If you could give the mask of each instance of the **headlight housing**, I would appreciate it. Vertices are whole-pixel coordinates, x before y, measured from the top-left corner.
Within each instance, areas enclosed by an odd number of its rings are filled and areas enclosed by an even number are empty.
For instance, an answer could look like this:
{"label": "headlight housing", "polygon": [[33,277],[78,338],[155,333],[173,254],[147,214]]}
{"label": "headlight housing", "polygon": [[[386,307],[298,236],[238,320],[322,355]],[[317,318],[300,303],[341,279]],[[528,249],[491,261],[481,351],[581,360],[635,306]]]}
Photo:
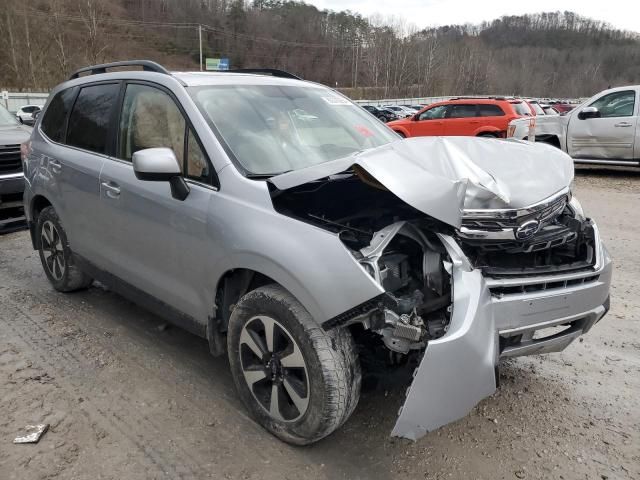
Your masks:
{"label": "headlight housing", "polygon": [[572,197],[569,203],[569,206],[573,212],[577,220],[584,221],[586,218],[581,204],[575,196],[572,196]]}

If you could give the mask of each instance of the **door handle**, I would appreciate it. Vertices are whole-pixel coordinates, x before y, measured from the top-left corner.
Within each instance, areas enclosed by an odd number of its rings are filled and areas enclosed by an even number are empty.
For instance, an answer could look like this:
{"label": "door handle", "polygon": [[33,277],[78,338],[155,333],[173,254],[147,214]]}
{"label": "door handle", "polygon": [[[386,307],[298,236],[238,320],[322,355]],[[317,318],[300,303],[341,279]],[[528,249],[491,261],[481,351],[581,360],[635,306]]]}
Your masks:
{"label": "door handle", "polygon": [[613,127],[632,127],[632,124],[628,122],[621,122],[613,125],[615,126]]}
{"label": "door handle", "polygon": [[105,190],[105,194],[108,198],[115,199],[119,197],[121,191],[119,185],[113,182],[101,182],[102,188],[103,186]]}

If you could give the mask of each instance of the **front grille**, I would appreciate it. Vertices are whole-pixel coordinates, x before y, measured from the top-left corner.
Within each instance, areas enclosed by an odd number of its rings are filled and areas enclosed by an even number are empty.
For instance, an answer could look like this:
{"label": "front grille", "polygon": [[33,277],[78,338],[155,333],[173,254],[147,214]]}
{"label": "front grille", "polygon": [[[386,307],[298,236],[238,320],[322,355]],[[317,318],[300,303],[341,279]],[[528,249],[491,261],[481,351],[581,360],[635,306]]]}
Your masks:
{"label": "front grille", "polygon": [[569,200],[569,196],[565,194],[558,197],[549,202],[532,207],[516,210],[498,211],[492,212],[489,210],[480,212],[471,210],[464,213],[462,222],[462,226],[474,230],[479,230],[496,231],[511,228],[516,228],[528,221],[537,219],[542,227],[554,219],[563,211]]}
{"label": "front grille", "polygon": [[599,275],[593,275],[593,276],[557,281],[542,282],[538,283],[520,285],[498,286],[490,287],[490,291],[493,296],[502,297],[508,295],[528,293],[535,292],[558,289],[564,289],[568,287],[596,282],[599,278]]}
{"label": "front grille", "polygon": [[19,173],[23,171],[20,150],[20,144],[14,145],[0,145],[0,175],[6,174]]}

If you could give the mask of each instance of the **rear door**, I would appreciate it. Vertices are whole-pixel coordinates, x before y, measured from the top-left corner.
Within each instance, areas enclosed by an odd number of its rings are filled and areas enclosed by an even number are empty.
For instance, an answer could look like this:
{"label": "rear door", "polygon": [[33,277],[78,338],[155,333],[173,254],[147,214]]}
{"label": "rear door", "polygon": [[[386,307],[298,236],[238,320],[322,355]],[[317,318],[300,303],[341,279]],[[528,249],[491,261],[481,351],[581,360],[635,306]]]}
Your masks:
{"label": "rear door", "polygon": [[[115,155],[105,161],[100,178],[101,203],[100,216],[105,225],[104,238],[105,249],[104,268],[142,291],[195,318],[207,318],[207,310],[213,304],[212,293],[204,291],[206,286],[201,280],[206,277],[207,266],[216,260],[220,253],[210,242],[207,226],[207,213],[217,189],[213,168],[192,128],[170,92],[154,84],[129,82],[126,86],[119,120]],[[155,147],[171,148],[178,159],[191,190],[183,202],[172,197],[168,182],[141,181],[136,178],[131,161],[134,151]]]}
{"label": "rear door", "polygon": [[581,118],[580,111],[573,113],[569,124],[567,141],[569,153],[573,158],[623,160],[632,160],[634,156],[634,144],[636,140],[636,130],[638,122],[638,102],[635,90],[631,89],[606,94],[581,107],[597,107],[600,118]]}
{"label": "rear door", "polygon": [[[101,256],[99,231],[101,227],[98,212],[100,191],[99,184],[99,177],[102,166],[108,152],[112,131],[110,127],[113,123],[120,86],[119,82],[91,84],[80,87],[68,119],[64,146],[55,144],[48,146],[46,154],[46,166],[55,181],[51,182],[52,196],[55,200],[54,206],[68,235],[69,242],[74,252],[90,259]],[[49,110],[43,121],[43,129],[45,133],[49,122],[55,121],[55,116],[49,117]],[[53,102],[50,108],[55,107]],[[63,117],[59,119],[64,123]]]}
{"label": "rear door", "polygon": [[469,136],[474,135],[475,130],[480,126],[480,120],[478,117],[476,104],[454,104],[450,106],[444,121],[444,135],[449,136]]}
{"label": "rear door", "polygon": [[440,136],[445,135],[444,124],[444,119],[449,105],[437,105],[423,111],[423,112],[418,115],[417,119],[408,126],[412,136]]}
{"label": "rear door", "polygon": [[498,129],[500,133],[506,137],[506,133],[508,126],[509,119],[501,106],[497,104],[488,103],[486,104],[478,104],[477,109],[478,116],[480,117],[480,122],[477,126],[477,128],[485,126],[490,126]]}

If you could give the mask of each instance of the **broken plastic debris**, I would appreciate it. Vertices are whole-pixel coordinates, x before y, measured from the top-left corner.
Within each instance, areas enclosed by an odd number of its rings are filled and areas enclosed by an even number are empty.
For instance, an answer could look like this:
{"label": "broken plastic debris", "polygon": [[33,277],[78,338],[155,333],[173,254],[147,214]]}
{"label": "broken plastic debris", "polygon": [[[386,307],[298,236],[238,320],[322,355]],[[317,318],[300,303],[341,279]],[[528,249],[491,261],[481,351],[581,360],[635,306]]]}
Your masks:
{"label": "broken plastic debris", "polygon": [[25,428],[24,434],[16,437],[13,442],[14,444],[33,443],[37,443],[42,436],[49,428],[49,424],[40,424],[36,425],[27,425]]}

